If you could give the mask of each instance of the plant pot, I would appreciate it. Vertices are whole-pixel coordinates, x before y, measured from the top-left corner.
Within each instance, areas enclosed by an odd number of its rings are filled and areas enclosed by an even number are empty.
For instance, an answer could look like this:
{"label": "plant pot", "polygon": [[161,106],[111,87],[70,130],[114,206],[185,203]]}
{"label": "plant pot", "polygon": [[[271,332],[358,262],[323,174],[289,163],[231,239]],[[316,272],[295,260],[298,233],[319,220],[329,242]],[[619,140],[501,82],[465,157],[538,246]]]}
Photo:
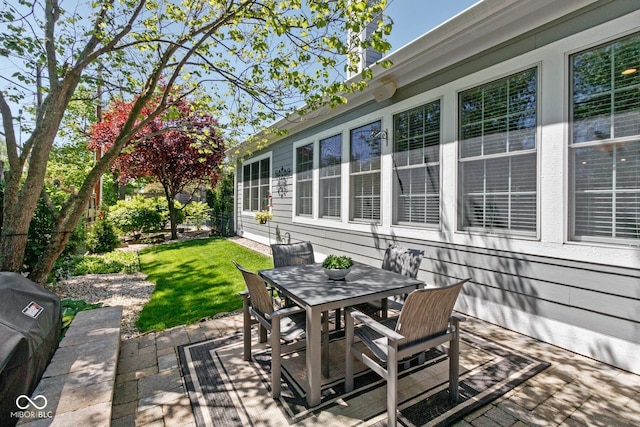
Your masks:
{"label": "plant pot", "polygon": [[265,224],[267,223],[267,219],[260,219],[259,222],[259,224]]}
{"label": "plant pot", "polygon": [[331,280],[344,280],[351,270],[351,266],[350,268],[344,269],[332,269],[324,268],[324,271]]}

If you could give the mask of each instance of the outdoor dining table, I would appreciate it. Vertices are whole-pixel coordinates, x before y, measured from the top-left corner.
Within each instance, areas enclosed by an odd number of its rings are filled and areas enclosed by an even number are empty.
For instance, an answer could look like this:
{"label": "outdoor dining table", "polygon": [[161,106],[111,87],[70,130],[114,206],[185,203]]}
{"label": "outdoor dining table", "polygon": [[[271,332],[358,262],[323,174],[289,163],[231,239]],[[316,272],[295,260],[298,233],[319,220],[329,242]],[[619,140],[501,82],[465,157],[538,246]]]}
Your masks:
{"label": "outdoor dining table", "polygon": [[321,264],[313,264],[290,266],[258,271],[259,275],[268,283],[284,295],[306,310],[306,365],[308,382],[307,387],[307,402],[310,408],[321,403],[321,390],[322,374],[321,357],[324,362],[325,376],[328,376],[328,338],[322,343],[322,329],[327,328],[326,317],[323,327],[322,314],[332,310],[346,308],[357,304],[379,300],[396,295],[407,294],[425,283],[378,267],[356,262],[344,281],[332,281],[325,273]]}

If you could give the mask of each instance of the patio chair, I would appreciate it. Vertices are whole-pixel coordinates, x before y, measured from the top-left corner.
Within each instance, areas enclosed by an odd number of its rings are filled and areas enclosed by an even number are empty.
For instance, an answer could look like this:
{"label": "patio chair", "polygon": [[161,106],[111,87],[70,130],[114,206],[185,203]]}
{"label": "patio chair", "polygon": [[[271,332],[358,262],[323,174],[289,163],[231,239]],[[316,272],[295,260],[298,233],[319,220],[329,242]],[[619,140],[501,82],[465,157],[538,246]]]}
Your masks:
{"label": "patio chair", "polygon": [[[291,350],[302,348],[305,344],[303,339],[306,328],[306,316],[304,308],[296,306],[274,310],[273,302],[263,280],[257,274],[247,270],[236,262],[232,261],[242,274],[248,289],[240,294],[243,298],[243,315],[244,325],[243,329],[244,359],[248,361],[251,357],[251,331],[252,317],[260,324],[260,328],[271,332],[270,337],[270,343],[272,355],[271,363],[272,391],[273,398],[279,398],[281,390],[281,355]],[[281,340],[285,342],[285,345],[281,345]]]}
{"label": "patio chair", "polygon": [[288,244],[271,244],[272,255],[275,268],[287,266],[310,264],[315,263],[314,251],[311,243],[307,241],[303,242]]}
{"label": "patio chair", "polygon": [[[382,268],[386,270],[395,272],[414,279],[417,277],[422,259],[424,255],[424,251],[415,249],[411,249],[396,245],[390,245],[386,249],[382,263]],[[369,315],[375,315],[380,313],[380,319],[386,319],[388,311],[388,299],[386,298],[379,301],[371,302],[357,305],[355,308]],[[395,308],[400,309],[402,304],[396,304]]]}
{"label": "patio chair", "polygon": [[[306,241],[290,244],[271,244],[272,256],[275,268],[282,267],[300,265],[311,264],[315,263],[314,251],[311,242]],[[283,306],[289,306],[293,304],[289,299],[285,297],[282,303]],[[274,294],[272,290],[272,295]]]}
{"label": "patio chair", "polygon": [[[345,391],[353,391],[353,357],[356,357],[387,381],[387,398],[388,426],[396,426],[398,366],[399,362],[409,359],[416,355],[421,355],[430,348],[449,342],[449,396],[452,401],[458,400],[459,352],[459,323],[465,318],[451,314],[463,284],[471,279],[466,279],[448,287],[419,289],[412,292],[408,295],[398,318],[387,319],[379,322],[358,311],[351,309],[346,319],[346,350]],[[362,352],[359,346],[354,344],[357,336],[373,355],[373,358]],[[360,327],[354,329],[354,319],[362,323]],[[420,356],[417,363],[424,363],[424,359]]]}

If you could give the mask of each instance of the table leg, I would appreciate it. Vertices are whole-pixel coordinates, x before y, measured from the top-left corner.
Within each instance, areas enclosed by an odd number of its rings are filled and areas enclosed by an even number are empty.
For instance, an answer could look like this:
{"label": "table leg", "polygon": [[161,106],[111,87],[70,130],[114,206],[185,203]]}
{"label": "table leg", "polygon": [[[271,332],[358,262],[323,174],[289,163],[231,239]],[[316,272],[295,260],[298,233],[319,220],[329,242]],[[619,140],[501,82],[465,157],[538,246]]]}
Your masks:
{"label": "table leg", "polygon": [[306,364],[308,381],[307,390],[307,402],[310,408],[316,406],[321,402],[321,335],[321,312],[310,307],[306,307],[307,322],[306,326],[307,336],[307,341]]}
{"label": "table leg", "polygon": [[328,320],[329,316],[329,312],[326,311],[322,313],[322,369],[323,376],[328,379],[330,375],[329,362],[329,324]]}

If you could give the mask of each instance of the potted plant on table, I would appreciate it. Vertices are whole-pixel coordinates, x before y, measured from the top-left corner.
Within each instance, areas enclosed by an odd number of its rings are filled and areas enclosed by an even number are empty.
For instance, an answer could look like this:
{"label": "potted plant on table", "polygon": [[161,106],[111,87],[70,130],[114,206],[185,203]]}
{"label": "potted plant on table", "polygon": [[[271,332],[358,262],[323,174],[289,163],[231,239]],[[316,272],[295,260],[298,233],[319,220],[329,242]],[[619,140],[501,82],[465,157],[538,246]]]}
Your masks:
{"label": "potted plant on table", "polygon": [[262,210],[264,211],[259,211],[255,213],[255,218],[256,222],[260,224],[264,224],[269,220],[273,219],[273,215],[270,211],[266,210]]}
{"label": "potted plant on table", "polygon": [[351,270],[354,263],[352,259],[347,256],[330,255],[324,260],[322,265],[326,274],[333,280],[344,280]]}

